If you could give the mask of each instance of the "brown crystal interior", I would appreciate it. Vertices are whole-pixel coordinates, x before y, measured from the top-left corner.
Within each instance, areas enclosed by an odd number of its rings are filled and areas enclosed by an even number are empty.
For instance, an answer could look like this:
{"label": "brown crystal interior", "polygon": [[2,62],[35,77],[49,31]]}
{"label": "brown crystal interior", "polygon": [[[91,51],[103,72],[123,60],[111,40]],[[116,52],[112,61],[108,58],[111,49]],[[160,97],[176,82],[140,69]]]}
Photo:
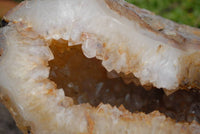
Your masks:
{"label": "brown crystal interior", "polygon": [[76,104],[85,103],[89,103],[93,106],[97,106],[101,103],[107,104],[111,104],[113,106],[117,106],[124,105],[126,109],[132,112],[141,112],[149,113],[155,110],[158,110],[168,116],[179,121],[186,121],[190,122],[194,120],[200,122],[200,95],[199,90],[195,89],[191,89],[190,91],[180,90],[168,96],[165,95],[162,89],[153,88],[149,91],[145,90],[142,86],[137,86],[133,84],[135,83],[125,84],[121,77],[108,78],[108,73],[101,64],[101,61],[94,58],[90,59],[86,58],[83,54],[80,45],[69,47],[67,41],[61,40],[53,40],[50,48],[54,55],[54,60],[49,62],[50,69],[50,79],[56,83],[58,88],[63,88],[66,96],[72,97],[75,103]]}

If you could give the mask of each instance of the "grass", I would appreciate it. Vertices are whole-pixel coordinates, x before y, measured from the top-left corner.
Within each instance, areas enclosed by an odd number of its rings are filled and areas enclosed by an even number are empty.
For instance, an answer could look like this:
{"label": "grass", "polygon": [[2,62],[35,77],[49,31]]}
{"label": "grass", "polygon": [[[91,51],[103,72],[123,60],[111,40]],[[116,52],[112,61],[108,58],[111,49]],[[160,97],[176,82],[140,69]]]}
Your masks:
{"label": "grass", "polygon": [[200,28],[200,0],[126,0],[126,1],[134,4],[142,8],[144,8],[156,13],[157,14],[166,18],[170,19],[179,23],[185,24]]}

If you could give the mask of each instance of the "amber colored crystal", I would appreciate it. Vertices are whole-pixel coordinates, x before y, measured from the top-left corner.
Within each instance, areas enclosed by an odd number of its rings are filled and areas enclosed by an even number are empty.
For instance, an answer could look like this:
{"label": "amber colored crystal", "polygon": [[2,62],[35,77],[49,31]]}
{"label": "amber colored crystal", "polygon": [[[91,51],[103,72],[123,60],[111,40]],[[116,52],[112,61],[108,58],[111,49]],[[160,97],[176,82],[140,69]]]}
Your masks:
{"label": "amber colored crystal", "polygon": [[118,106],[123,105],[131,112],[137,112],[141,111],[147,113],[149,113],[155,110],[158,110],[166,115],[179,121],[186,121],[191,122],[192,120],[196,120],[200,123],[200,93],[194,89],[190,91],[180,90],[168,96],[165,95],[162,89],[153,88],[149,91],[145,90],[142,86],[137,86],[133,84],[135,83],[126,84],[121,77],[116,77],[118,76],[112,78],[108,77],[109,73],[105,70],[101,64],[101,61],[94,58],[90,59],[86,58],[83,54],[81,49],[81,45],[69,47],[67,41],[61,40],[57,41],[53,40],[50,47],[55,57],[55,59],[49,62],[51,68],[50,75],[50,79],[56,83],[58,88],[63,88],[65,92],[65,95],[73,98],[75,104],[85,103],[89,103],[94,106],[97,106],[101,103],[109,104]]}

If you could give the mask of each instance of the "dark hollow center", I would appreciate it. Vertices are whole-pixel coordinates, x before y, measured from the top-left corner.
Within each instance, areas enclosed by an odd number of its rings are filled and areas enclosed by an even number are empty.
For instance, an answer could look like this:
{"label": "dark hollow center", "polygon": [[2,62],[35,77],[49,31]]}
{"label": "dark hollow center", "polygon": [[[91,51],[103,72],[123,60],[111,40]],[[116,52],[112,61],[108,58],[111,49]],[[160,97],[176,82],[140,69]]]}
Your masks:
{"label": "dark hollow center", "polygon": [[50,69],[50,79],[56,83],[58,88],[63,88],[66,96],[72,97],[75,103],[76,104],[85,103],[89,103],[93,106],[98,106],[100,103],[109,104],[113,106],[117,106],[124,105],[125,108],[132,112],[142,112],[149,113],[155,110],[157,110],[174,119],[178,121],[185,121],[190,122],[194,120],[200,122],[200,95],[199,90],[195,89],[189,90],[191,91],[180,90],[168,96],[165,95],[162,89],[158,89],[154,88],[148,91],[141,86],[137,86],[133,84],[135,83],[126,84],[121,77],[108,78],[108,73],[101,64],[101,61],[94,58],[90,59],[86,58],[83,54],[80,45],[76,46],[68,47],[67,41],[61,40],[55,41],[54,39],[50,47],[54,55],[55,59],[49,62]]}

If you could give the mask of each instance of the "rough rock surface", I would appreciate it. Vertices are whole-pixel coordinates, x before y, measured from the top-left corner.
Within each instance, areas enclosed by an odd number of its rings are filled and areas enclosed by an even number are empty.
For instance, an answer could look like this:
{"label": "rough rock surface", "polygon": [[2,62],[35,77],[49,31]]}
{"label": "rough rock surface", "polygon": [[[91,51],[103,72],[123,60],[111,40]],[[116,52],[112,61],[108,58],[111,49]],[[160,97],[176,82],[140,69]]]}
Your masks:
{"label": "rough rock surface", "polygon": [[0,134],[22,134],[22,133],[18,128],[16,125],[16,124],[11,115],[4,105],[1,103],[0,104]]}

